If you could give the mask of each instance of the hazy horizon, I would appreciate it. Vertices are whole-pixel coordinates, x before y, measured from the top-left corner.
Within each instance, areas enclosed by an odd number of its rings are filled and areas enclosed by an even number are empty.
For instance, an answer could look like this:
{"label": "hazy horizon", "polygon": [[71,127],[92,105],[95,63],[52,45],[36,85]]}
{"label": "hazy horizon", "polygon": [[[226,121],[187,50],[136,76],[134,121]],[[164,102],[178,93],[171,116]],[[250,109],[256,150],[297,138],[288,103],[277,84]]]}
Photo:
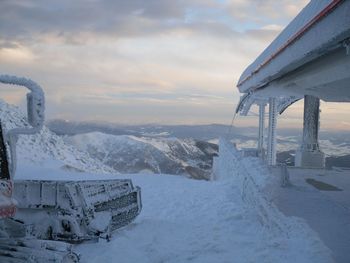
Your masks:
{"label": "hazy horizon", "polygon": [[[53,119],[48,119],[44,122],[49,125],[56,122],[65,123],[75,125],[75,124],[82,125],[95,125],[103,127],[116,127],[114,128],[121,127],[141,127],[143,126],[148,127],[152,127],[156,128],[157,126],[162,127],[190,127],[213,126],[222,126],[228,129],[232,127],[231,129],[245,129],[249,130],[249,129],[253,130],[257,132],[258,123],[247,125],[234,124],[234,125],[222,123],[214,123],[194,124],[190,124],[180,123],[176,124],[170,123],[171,124],[163,123],[153,123],[149,122],[141,123],[124,123],[108,121],[98,120],[69,120],[57,118]],[[278,127],[277,132],[277,136],[279,131],[293,131],[302,134],[302,126],[287,127]],[[346,129],[343,130],[339,129],[324,128],[319,130],[322,132],[329,132],[334,133],[332,132],[346,133],[350,133],[350,130]],[[265,126],[266,130],[269,127]]]}

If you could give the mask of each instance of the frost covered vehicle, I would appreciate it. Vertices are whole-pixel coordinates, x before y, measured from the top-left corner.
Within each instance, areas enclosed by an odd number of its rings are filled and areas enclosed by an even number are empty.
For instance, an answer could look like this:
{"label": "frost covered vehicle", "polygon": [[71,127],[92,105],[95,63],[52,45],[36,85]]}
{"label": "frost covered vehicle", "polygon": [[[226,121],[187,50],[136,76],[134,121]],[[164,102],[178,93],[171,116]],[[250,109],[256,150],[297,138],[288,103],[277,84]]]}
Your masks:
{"label": "frost covered vehicle", "polygon": [[18,203],[17,207],[18,211],[14,218],[34,227],[33,235],[39,238],[44,239],[60,240],[73,243],[77,243],[87,240],[92,240],[101,237],[108,239],[113,231],[128,224],[139,214],[141,209],[140,188],[133,186],[131,180],[117,180],[71,181],[20,180],[15,182],[14,198]]}
{"label": "frost covered vehicle", "polygon": [[119,180],[121,179],[84,181],[28,180],[14,180],[16,165],[16,141],[20,134],[36,134],[42,129],[44,121],[44,94],[40,86],[28,79],[4,75],[0,75],[0,83],[18,85],[26,87],[32,91],[27,94],[27,104],[28,124],[24,127],[10,129],[5,132],[0,124],[0,255],[0,262],[79,262],[79,256],[72,252],[72,247],[67,243],[78,243],[88,240],[97,240],[101,238],[109,239],[113,231],[130,223],[142,210],[140,187],[134,187],[131,180]]}

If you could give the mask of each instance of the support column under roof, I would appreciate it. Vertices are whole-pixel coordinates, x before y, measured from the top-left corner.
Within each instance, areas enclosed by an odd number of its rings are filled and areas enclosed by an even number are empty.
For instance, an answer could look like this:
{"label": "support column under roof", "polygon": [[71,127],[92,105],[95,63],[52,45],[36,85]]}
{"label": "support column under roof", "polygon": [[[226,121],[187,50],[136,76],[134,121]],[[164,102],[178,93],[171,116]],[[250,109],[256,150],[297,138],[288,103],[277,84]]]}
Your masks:
{"label": "support column under roof", "polygon": [[303,139],[300,148],[296,153],[295,166],[301,167],[318,168],[325,168],[325,157],[324,153],[320,151],[319,147],[318,138],[319,127],[320,99],[316,97],[308,95],[305,95],[304,100],[304,111],[303,134]]}
{"label": "support column under roof", "polygon": [[276,165],[276,136],[277,116],[277,111],[276,98],[270,98],[269,101],[269,122],[268,133],[267,154],[267,161],[268,165]]}
{"label": "support column under roof", "polygon": [[260,105],[259,103],[259,126],[258,143],[258,150],[261,155],[264,155],[264,138],[265,120],[265,104],[261,103]]}

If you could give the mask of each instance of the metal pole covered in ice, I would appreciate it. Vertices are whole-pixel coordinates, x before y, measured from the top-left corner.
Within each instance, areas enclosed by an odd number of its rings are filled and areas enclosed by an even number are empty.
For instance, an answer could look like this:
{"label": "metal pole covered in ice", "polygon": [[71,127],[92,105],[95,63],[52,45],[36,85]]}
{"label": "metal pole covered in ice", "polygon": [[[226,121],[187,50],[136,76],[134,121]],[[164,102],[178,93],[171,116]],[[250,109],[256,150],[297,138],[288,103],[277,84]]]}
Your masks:
{"label": "metal pole covered in ice", "polygon": [[259,127],[258,144],[258,149],[261,154],[263,154],[263,148],[264,138],[265,120],[265,104],[261,103],[259,106]]}
{"label": "metal pole covered in ice", "polygon": [[270,98],[269,101],[269,119],[268,136],[267,155],[267,159],[268,165],[275,165],[276,163],[276,136],[277,116],[277,111],[276,98]]}

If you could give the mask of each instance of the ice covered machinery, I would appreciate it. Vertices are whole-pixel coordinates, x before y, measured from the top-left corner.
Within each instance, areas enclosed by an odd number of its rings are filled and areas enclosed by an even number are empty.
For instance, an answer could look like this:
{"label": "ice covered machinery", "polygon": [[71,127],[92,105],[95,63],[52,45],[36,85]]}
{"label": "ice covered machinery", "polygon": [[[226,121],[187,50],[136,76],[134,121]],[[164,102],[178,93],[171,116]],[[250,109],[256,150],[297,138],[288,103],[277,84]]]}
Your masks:
{"label": "ice covered machinery", "polygon": [[54,181],[32,180],[15,180],[14,197],[18,203],[17,207],[18,211],[15,217],[18,220],[24,222],[29,226],[33,226],[32,235],[42,239],[60,240],[73,243],[77,243],[87,240],[96,239],[99,237],[104,237],[108,239],[113,231],[131,222],[140,212],[141,207],[140,190],[138,187],[133,187],[131,180],[115,180],[79,181]]}
{"label": "ice covered machinery", "polygon": [[16,142],[19,134],[34,134],[40,131],[43,126],[45,105],[44,94],[40,86],[28,79],[5,75],[0,75],[0,83],[17,85],[27,87],[31,92],[27,94],[27,101],[28,127],[15,128],[5,132],[0,124],[0,262],[36,262],[40,263],[47,262],[72,263],[79,261],[79,256],[73,252],[70,243],[78,243],[87,240],[96,240],[101,237],[108,239],[113,231],[131,222],[141,211],[141,201],[140,188],[133,186],[131,180],[119,180],[67,181],[31,180],[14,180],[16,164]]}

